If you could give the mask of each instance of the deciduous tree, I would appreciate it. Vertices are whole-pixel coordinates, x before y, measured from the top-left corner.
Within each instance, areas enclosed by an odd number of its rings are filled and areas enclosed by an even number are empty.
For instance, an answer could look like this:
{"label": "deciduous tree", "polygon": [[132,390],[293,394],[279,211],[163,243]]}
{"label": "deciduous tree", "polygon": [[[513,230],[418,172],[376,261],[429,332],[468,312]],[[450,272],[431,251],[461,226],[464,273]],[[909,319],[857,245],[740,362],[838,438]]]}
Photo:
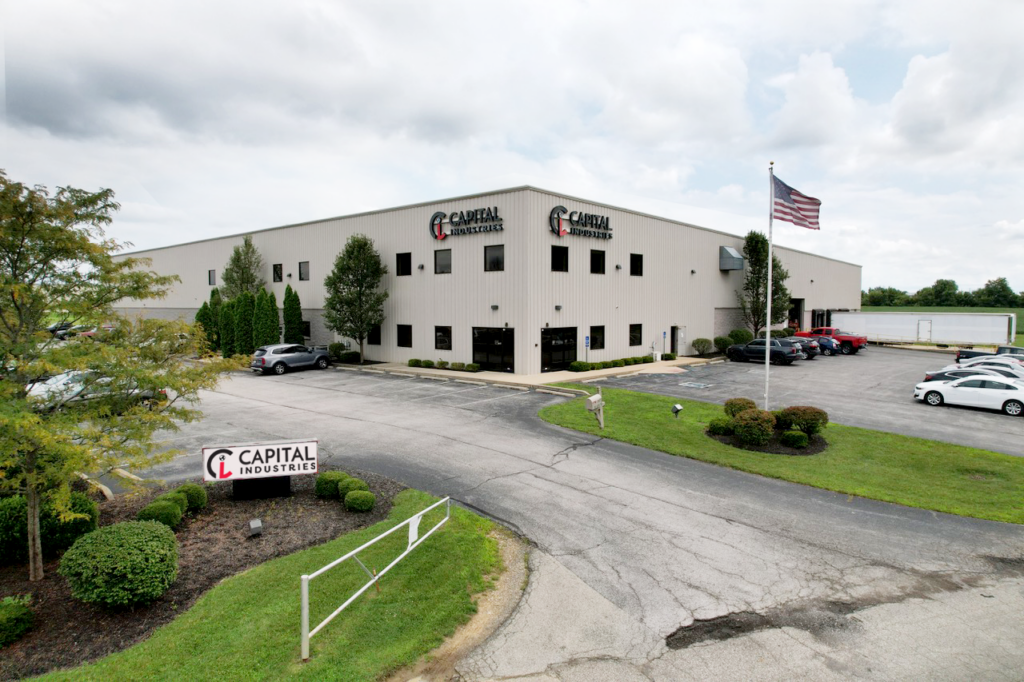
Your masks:
{"label": "deciduous tree", "polygon": [[253,245],[251,235],[246,235],[243,239],[243,245],[234,247],[228,262],[222,271],[222,289],[221,293],[224,298],[231,300],[246,292],[255,296],[265,285],[262,273],[264,265],[262,257],[257,248]]}
{"label": "deciduous tree", "polygon": [[327,327],[345,337],[357,340],[360,350],[360,359],[365,358],[364,342],[372,328],[383,323],[384,319],[383,307],[389,293],[381,288],[381,283],[388,270],[375,248],[372,240],[364,235],[356,234],[349,238],[344,249],[337,257],[332,271],[325,280],[326,296],[324,306],[324,316]]}
{"label": "deciduous tree", "polygon": [[[765,235],[756,231],[752,231],[746,235],[743,250],[745,262],[745,278],[742,292],[736,292],[743,321],[757,338],[761,330],[769,326],[766,322],[766,302],[768,275],[768,241]],[[772,324],[779,324],[787,319],[790,306],[790,294],[784,282],[788,279],[788,271],[784,269],[778,257],[773,254],[772,263]]]}

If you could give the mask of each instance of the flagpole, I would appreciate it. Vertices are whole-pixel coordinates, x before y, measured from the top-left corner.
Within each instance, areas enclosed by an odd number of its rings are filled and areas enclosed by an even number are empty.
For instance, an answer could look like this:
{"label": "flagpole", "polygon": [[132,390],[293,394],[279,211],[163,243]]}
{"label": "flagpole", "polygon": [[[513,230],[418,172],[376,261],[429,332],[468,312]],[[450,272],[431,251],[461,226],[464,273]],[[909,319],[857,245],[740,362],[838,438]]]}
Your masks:
{"label": "flagpole", "polygon": [[774,179],[773,168],[774,162],[770,160],[769,171],[770,199],[769,210],[768,249],[768,268],[766,302],[765,359],[765,378],[764,401],[764,410],[769,412],[769,387],[771,343],[772,291],[773,258],[772,253],[772,235],[774,204]]}

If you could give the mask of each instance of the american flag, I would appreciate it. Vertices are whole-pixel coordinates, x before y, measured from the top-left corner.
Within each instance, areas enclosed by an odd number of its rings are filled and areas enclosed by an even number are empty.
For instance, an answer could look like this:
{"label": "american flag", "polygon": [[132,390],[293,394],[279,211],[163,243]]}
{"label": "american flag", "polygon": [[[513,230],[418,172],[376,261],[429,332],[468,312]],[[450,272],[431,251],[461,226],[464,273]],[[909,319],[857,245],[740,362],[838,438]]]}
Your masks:
{"label": "american flag", "polygon": [[819,230],[819,214],[821,201],[803,194],[787,185],[778,178],[773,176],[774,188],[773,219],[785,221],[810,229]]}

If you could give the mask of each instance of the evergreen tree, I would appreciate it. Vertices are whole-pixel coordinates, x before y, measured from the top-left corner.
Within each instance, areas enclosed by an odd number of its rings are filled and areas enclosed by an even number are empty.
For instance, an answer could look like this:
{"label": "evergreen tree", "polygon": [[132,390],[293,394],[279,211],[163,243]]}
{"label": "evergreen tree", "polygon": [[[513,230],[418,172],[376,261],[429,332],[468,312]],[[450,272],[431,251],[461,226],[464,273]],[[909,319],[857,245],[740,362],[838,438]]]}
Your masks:
{"label": "evergreen tree", "polygon": [[256,299],[256,306],[254,316],[254,346],[259,347],[278,343],[277,314],[276,307],[272,300],[271,295],[266,290],[262,290]]}
{"label": "evergreen tree", "polygon": [[205,300],[195,317],[195,322],[200,325],[203,331],[207,346],[212,345],[210,339],[212,334],[212,330],[214,326],[209,304]]}
{"label": "evergreen tree", "polygon": [[268,338],[271,339],[270,343],[275,344],[281,343],[281,334],[280,311],[278,307],[275,293],[272,291],[268,291],[266,307],[268,311]]}
{"label": "evergreen tree", "polygon": [[251,235],[246,235],[243,240],[243,245],[234,247],[228,262],[222,271],[222,280],[223,296],[231,301],[246,292],[255,295],[260,289],[264,288],[265,282],[261,274],[264,266],[262,257],[252,242]]}
{"label": "evergreen tree", "polygon": [[255,349],[254,344],[254,331],[253,324],[255,308],[255,296],[249,292],[244,292],[236,299],[234,315],[235,319],[234,338],[235,354],[252,355]]}
{"label": "evergreen tree", "polygon": [[211,292],[209,304],[210,310],[211,326],[208,332],[212,350],[216,351],[220,349],[220,310],[223,302],[218,288],[214,287]]}
{"label": "evergreen tree", "polygon": [[286,288],[283,305],[284,333],[284,343],[295,344],[300,344],[304,343],[303,325],[301,305],[300,299],[297,293],[288,285]]}
{"label": "evergreen tree", "polygon": [[234,301],[226,301],[220,307],[220,343],[222,356],[225,358],[231,357],[235,352],[235,326],[234,305]]}
{"label": "evergreen tree", "polygon": [[324,283],[327,294],[324,306],[324,314],[327,327],[341,335],[359,341],[360,359],[364,358],[364,341],[373,327],[384,322],[383,307],[389,292],[381,290],[381,281],[388,270],[374,246],[373,241],[364,235],[356,234],[349,238],[343,251],[337,257],[332,271]]}
{"label": "evergreen tree", "polygon": [[[766,302],[768,271],[768,241],[766,235],[752,230],[745,238],[743,250],[745,261],[745,278],[742,292],[736,292],[743,320],[756,338],[761,330],[771,326],[766,323]],[[790,306],[790,294],[785,285],[788,274],[777,257],[773,253],[772,260],[772,315],[771,324],[779,324],[787,319]]]}

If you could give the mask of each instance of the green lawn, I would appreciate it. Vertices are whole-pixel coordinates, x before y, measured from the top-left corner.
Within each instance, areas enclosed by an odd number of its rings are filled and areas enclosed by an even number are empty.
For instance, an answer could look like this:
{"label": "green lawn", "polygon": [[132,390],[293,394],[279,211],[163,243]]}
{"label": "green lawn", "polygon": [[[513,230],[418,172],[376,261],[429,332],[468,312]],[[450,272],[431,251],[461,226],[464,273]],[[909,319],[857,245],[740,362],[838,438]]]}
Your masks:
{"label": "green lawn", "polygon": [[953,307],[931,306],[863,306],[861,310],[865,312],[926,312],[967,313],[1015,313],[1017,321],[1017,333],[1014,345],[1024,347],[1024,308],[1001,308],[979,307]]}
{"label": "green lawn", "polygon": [[[593,415],[585,410],[582,398],[544,408],[539,415],[547,421],[565,427],[656,450],[771,477],[858,496],[965,516],[1024,524],[1024,459],[993,452],[830,423],[823,433],[830,445],[824,453],[807,457],[780,456],[742,450],[719,443],[703,434],[709,421],[725,414],[719,405],[614,389],[604,389],[606,429],[601,432]],[[678,402],[685,406],[679,420],[672,417],[671,406]],[[562,384],[596,392],[588,385]]]}
{"label": "green lawn", "polygon": [[[379,594],[372,588],[311,639],[311,660],[303,665],[300,659],[300,575],[312,572],[428,506],[437,499],[410,489],[398,495],[388,520],[320,546],[268,562],[222,582],[202,597],[192,608],[136,646],[87,666],[48,675],[45,679],[107,680],[274,680],[284,678],[319,680],[376,680],[428,653],[477,610],[471,597],[493,585],[489,576],[501,568],[496,540],[487,536],[495,526],[489,521],[452,506],[452,519],[381,579]],[[366,575],[351,560],[311,582],[311,630],[366,581]],[[380,570],[405,548],[408,534],[403,528],[359,556],[369,568]],[[443,507],[425,516],[419,528],[423,534],[443,516]]]}

